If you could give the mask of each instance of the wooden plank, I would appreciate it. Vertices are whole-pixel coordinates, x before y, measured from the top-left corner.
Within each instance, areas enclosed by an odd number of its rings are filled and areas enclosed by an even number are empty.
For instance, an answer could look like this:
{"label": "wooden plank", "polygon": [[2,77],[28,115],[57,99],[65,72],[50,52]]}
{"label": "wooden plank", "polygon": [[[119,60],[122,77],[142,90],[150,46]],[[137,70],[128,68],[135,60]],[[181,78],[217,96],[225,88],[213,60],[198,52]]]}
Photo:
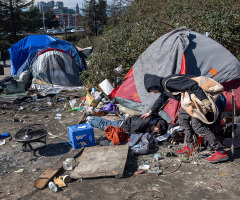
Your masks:
{"label": "wooden plank", "polygon": [[129,147],[128,145],[120,145],[118,146],[112,146],[86,147],[80,158],[80,161],[73,171],[70,176],[75,179],[88,178],[101,177],[114,176],[117,178],[123,177],[125,165],[126,163]]}
{"label": "wooden plank", "polygon": [[37,180],[34,181],[34,187],[35,187],[39,189],[43,189],[46,185],[53,177],[56,173],[62,169],[62,162],[58,161],[60,162],[57,162],[51,166],[44,172],[39,176]]}
{"label": "wooden plank", "polygon": [[[59,161],[57,162],[51,166],[44,172],[34,181],[34,187],[39,189],[43,189],[52,178],[63,168],[63,162]],[[76,150],[77,149],[73,149],[73,151],[71,151],[71,155],[74,155],[71,157],[76,158],[84,149],[84,147],[81,148]]]}

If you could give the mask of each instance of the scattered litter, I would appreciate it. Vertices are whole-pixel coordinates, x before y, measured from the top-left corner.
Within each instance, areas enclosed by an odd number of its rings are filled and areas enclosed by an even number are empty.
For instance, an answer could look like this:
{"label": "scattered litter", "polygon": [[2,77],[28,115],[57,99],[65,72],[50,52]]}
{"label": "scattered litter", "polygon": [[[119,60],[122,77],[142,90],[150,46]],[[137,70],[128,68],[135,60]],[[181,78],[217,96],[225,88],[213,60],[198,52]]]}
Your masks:
{"label": "scattered litter", "polygon": [[161,158],[159,154],[155,154],[154,156],[154,160],[160,160]]}
{"label": "scattered litter", "polygon": [[213,185],[219,188],[222,188],[222,185],[219,183],[216,183]]}
{"label": "scattered litter", "polygon": [[19,118],[15,118],[14,117],[13,122],[20,122],[20,119]]}
{"label": "scattered litter", "polygon": [[32,99],[36,100],[38,98],[37,94],[33,94],[32,96],[31,94]]}
{"label": "scattered litter", "polygon": [[143,171],[138,171],[134,172],[134,175],[142,174],[146,172]]}
{"label": "scattered litter", "polygon": [[26,109],[22,106],[20,106],[18,110],[23,110]]}
{"label": "scattered litter", "polygon": [[81,179],[79,179],[76,181],[82,183],[84,181]]}
{"label": "scattered litter", "polygon": [[10,136],[10,133],[8,132],[4,132],[6,133],[0,134],[0,139],[5,139],[5,138]]}
{"label": "scattered litter", "polygon": [[69,101],[69,103],[71,107],[72,108],[77,107],[77,100],[75,99],[73,99]]}
{"label": "scattered litter", "polygon": [[67,183],[71,181],[71,177],[68,175],[64,175],[66,176],[59,176],[61,177],[58,177],[62,179],[64,183]]}
{"label": "scattered litter", "polygon": [[77,111],[79,111],[84,110],[80,107],[75,107],[71,109],[68,109],[68,112]]}
{"label": "scattered litter", "polygon": [[49,182],[48,186],[51,191],[53,192],[57,192],[58,191],[58,187],[56,185],[52,180],[51,182]]}
{"label": "scattered litter", "polygon": [[73,170],[73,169],[75,166],[75,162],[74,158],[67,158],[63,163],[63,168],[66,170]]}
{"label": "scattered litter", "polygon": [[57,112],[56,117],[61,117],[63,115],[59,113],[58,114]]}
{"label": "scattered litter", "polygon": [[0,145],[4,145],[6,143],[5,140],[1,140],[3,141],[0,141]]}
{"label": "scattered litter", "polygon": [[140,165],[139,168],[139,170],[146,170],[150,169],[150,165],[149,165],[143,164],[145,165]]}
{"label": "scattered litter", "polygon": [[172,152],[168,152],[164,155],[167,157],[176,157],[178,156],[174,153]]}
{"label": "scattered litter", "polygon": [[150,174],[154,174],[158,175],[162,173],[163,171],[158,168],[160,167],[152,167],[154,168],[150,167],[152,168],[148,169],[147,173]]}
{"label": "scattered litter", "polygon": [[53,134],[50,132],[48,132],[48,135],[52,136],[48,138],[55,138],[60,137]]}
{"label": "scattered litter", "polygon": [[10,189],[8,189],[6,195],[10,195],[13,194]]}
{"label": "scattered litter", "polygon": [[106,95],[109,95],[112,91],[114,89],[110,83],[106,78],[105,80],[100,83],[99,85],[100,87]]}
{"label": "scattered litter", "polygon": [[53,180],[54,182],[59,188],[66,187],[67,186],[63,180],[59,177],[57,179],[55,176]]}
{"label": "scattered litter", "polygon": [[13,171],[17,173],[21,173],[25,170],[24,169],[20,169],[16,171]]}
{"label": "scattered litter", "polygon": [[188,161],[189,161],[190,155],[191,154],[183,154],[182,157],[183,160]]}

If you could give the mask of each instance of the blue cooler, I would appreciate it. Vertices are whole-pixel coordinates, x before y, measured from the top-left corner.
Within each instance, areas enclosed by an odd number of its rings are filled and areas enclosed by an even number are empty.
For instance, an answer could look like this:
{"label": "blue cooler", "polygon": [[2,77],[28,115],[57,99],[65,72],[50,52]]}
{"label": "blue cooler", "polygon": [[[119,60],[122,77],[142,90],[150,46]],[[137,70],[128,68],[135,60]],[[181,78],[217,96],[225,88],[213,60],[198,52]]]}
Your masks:
{"label": "blue cooler", "polygon": [[68,131],[69,139],[71,146],[75,149],[82,148],[80,147],[85,147],[94,146],[95,144],[94,131],[92,125],[91,127],[88,123],[84,123],[82,124],[70,126],[68,127]]}

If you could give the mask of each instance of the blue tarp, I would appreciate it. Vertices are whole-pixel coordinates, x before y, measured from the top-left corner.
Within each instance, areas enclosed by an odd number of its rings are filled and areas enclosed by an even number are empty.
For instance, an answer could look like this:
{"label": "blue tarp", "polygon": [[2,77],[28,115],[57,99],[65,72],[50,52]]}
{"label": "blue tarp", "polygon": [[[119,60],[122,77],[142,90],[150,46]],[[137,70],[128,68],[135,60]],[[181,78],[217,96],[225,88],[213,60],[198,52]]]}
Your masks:
{"label": "blue tarp", "polygon": [[8,50],[10,54],[11,62],[11,75],[16,75],[19,68],[24,64],[27,59],[29,55],[37,49],[43,48],[43,47],[52,42],[58,40],[58,39],[45,34],[43,35],[31,35],[23,39],[11,46]]}
{"label": "blue tarp", "polygon": [[56,40],[45,45],[44,47],[36,49],[35,51],[30,54],[29,55],[25,63],[21,66],[17,70],[15,73],[16,75],[20,75],[23,71],[27,70],[36,60],[38,57],[38,53],[45,50],[50,49],[60,49],[65,51],[70,54],[77,65],[77,68],[78,66],[80,72],[86,70],[86,67],[83,65],[80,57],[77,50],[73,44],[64,40]]}

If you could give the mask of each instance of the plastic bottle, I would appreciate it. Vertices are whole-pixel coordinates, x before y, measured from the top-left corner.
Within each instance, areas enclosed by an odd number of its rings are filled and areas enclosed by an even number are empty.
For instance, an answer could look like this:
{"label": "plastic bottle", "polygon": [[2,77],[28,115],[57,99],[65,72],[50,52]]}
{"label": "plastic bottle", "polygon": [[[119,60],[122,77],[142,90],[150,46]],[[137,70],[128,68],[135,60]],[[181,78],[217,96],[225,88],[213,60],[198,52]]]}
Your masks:
{"label": "plastic bottle", "polygon": [[53,192],[57,192],[58,191],[58,187],[56,185],[53,181],[49,182],[48,185],[49,189]]}
{"label": "plastic bottle", "polygon": [[79,108],[75,107],[77,108],[68,109],[68,112],[76,111],[80,111],[83,110],[80,106]]}
{"label": "plastic bottle", "polygon": [[52,99],[51,97],[46,97],[47,101],[47,103],[48,107],[52,107],[53,106]]}
{"label": "plastic bottle", "polygon": [[73,170],[73,169],[75,166],[75,162],[74,158],[67,158],[63,163],[63,168],[66,170]]}

